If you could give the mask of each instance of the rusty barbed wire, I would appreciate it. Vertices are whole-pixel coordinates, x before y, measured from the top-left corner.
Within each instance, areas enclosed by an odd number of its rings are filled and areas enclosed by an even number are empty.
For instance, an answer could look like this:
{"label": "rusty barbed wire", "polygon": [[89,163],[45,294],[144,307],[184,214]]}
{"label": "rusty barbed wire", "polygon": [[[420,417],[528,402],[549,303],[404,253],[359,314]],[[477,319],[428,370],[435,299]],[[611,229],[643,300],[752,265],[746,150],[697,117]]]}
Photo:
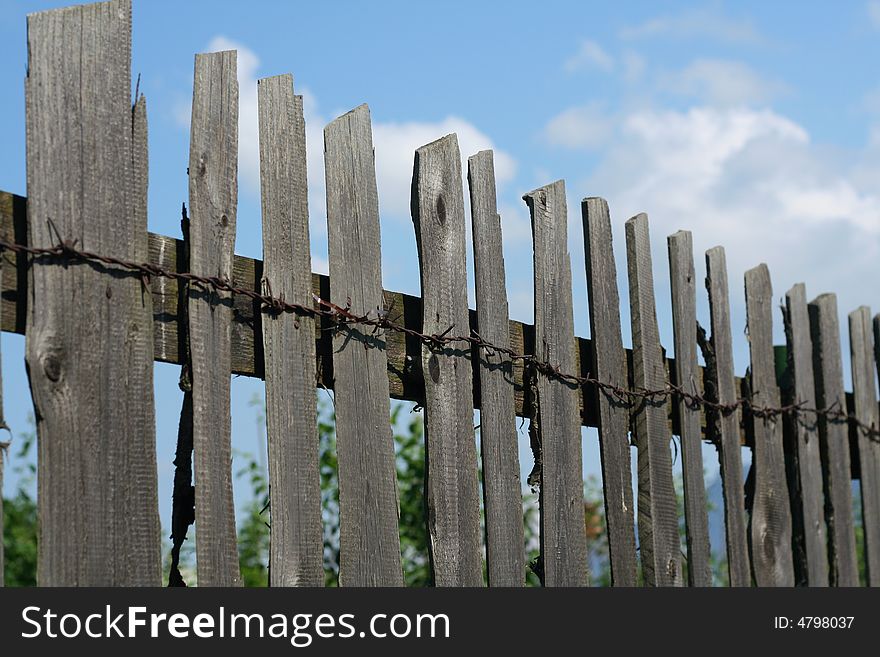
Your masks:
{"label": "rusty barbed wire", "polygon": [[494,344],[484,339],[473,329],[466,335],[453,333],[454,325],[437,334],[427,334],[393,321],[380,309],[374,314],[361,315],[312,293],[314,307],[288,301],[282,295],[274,297],[268,280],[263,279],[260,291],[234,285],[230,280],[221,277],[203,276],[188,272],[177,272],[149,263],[131,261],[78,248],[76,240],[62,239],[59,234],[58,244],[48,247],[36,247],[0,239],[0,250],[41,258],[62,258],[114,267],[139,275],[143,286],[148,287],[153,277],[175,280],[189,284],[203,291],[213,290],[244,296],[260,304],[262,310],[271,313],[293,313],[304,316],[329,319],[335,328],[357,325],[370,327],[376,332],[385,330],[399,333],[417,340],[429,349],[440,350],[456,345],[482,350],[488,356],[502,355],[539,373],[580,388],[591,386],[610,396],[620,405],[632,408],[640,404],[660,404],[677,397],[693,410],[699,408],[724,415],[740,410],[757,418],[772,420],[784,415],[808,415],[833,421],[846,422],[874,440],[880,440],[880,429],[847,412],[836,403],[826,408],[816,408],[797,402],[775,407],[754,405],[748,397],[742,397],[730,403],[720,403],[668,381],[661,389],[626,388],[596,378],[563,371],[552,363],[540,360],[533,354],[520,353],[511,348]]}

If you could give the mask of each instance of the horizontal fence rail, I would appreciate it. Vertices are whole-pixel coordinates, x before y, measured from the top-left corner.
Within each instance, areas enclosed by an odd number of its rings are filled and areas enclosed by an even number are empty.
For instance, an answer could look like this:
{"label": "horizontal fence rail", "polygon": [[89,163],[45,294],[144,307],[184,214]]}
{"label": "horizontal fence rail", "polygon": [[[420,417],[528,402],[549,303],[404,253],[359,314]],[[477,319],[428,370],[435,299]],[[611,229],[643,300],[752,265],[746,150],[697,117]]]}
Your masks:
{"label": "horizontal fence rail", "polygon": [[[265,267],[261,260],[235,254],[233,259],[231,284],[243,292],[232,296],[231,374],[265,379],[261,303],[243,293],[261,293]],[[179,328],[186,315],[180,312],[180,283],[172,278],[153,276],[148,284],[153,297],[153,328],[155,361],[177,364],[186,362],[185,332]],[[420,364],[420,340],[416,337],[390,331],[384,336],[390,397],[420,404],[424,399]],[[2,331],[24,335],[28,293],[28,254],[6,249],[1,261],[2,269]],[[148,237],[148,266],[175,274],[188,273],[185,240],[149,232]],[[27,198],[0,190],[0,240],[27,246]],[[415,332],[422,331],[422,303],[419,297],[383,289],[384,317]],[[332,390],[334,384],[331,321],[316,322],[315,333],[317,373],[316,387]],[[521,354],[534,355],[534,325],[509,319],[510,350]],[[531,414],[523,381],[524,366],[522,360],[514,360],[509,384],[514,388],[516,416],[529,418]],[[575,372],[584,377],[596,374],[592,339],[575,336]],[[581,425],[599,427],[597,400],[586,392],[578,396]],[[323,274],[311,273],[311,293],[322,299],[330,299],[330,277]],[[624,348],[622,382],[631,381],[632,349]],[[671,433],[681,435],[677,409],[672,404],[668,414]],[[674,358],[664,357],[664,366],[668,380],[677,385]],[[706,367],[696,366],[692,382],[698,390],[703,389]],[[480,379],[474,378],[473,408],[481,409]],[[706,440],[706,408],[698,407],[703,435]],[[476,311],[469,310],[470,329],[478,329]],[[845,392],[847,412],[853,413],[852,392]],[[733,379],[737,394],[744,388],[743,378],[738,376]],[[747,445],[747,433],[737,429],[741,444]],[[785,346],[775,346],[778,353],[784,351]]]}
{"label": "horizontal fence rail", "polygon": [[[324,139],[330,277],[311,273],[305,119],[290,73],[258,80],[258,103],[264,262],[235,255],[239,95],[236,51],[195,55],[187,198],[180,221],[183,239],[147,233],[147,100],[130,95],[131,1],[115,1],[29,15],[26,96],[28,198],[0,191],[0,328],[24,335],[38,439],[39,582],[46,585],[159,585],[161,578],[152,362],[181,364],[182,405],[175,462],[169,586],[181,586],[180,549],[193,523],[200,585],[241,586],[233,488],[230,374],[265,379],[268,453],[269,581],[272,586],[318,586],[324,584],[322,467],[315,388],[334,389],[339,525],[340,585],[404,585],[396,453],[388,417],[388,397],[412,401],[424,411],[424,531],[432,583],[442,586],[523,586],[526,573],[517,417],[527,418],[534,465],[526,481],[538,495],[540,552],[529,566],[544,586],[583,586],[591,583],[581,428],[598,427],[611,584],[618,586],[705,586],[712,580],[701,439],[716,445],[722,484],[730,586],[853,585],[859,582],[856,523],[861,521],[868,584],[880,586],[880,439],[876,376],[880,355],[880,319],[863,306],[848,316],[853,394],[844,393],[835,297],[825,294],[809,303],[802,283],[788,290],[782,315],[787,345],[772,345],[775,304],[769,269],[763,263],[744,274],[750,361],[747,377],[735,378],[726,259],[721,246],[705,253],[712,335],[697,323],[693,237],[685,230],[668,237],[671,300],[656,300],[648,217],[642,212],[624,224],[633,349],[624,349],[609,207],[600,197],[583,200],[585,272],[571,271],[565,184],[561,179],[525,194],[533,236],[535,325],[509,320],[492,151],[468,159],[471,223],[466,215],[459,138],[449,134],[414,151],[411,209],[419,259],[421,297],[382,290],[380,217],[369,108],[363,104],[325,126]],[[572,276],[586,275],[592,341],[574,336]],[[476,310],[467,308],[467,224],[475,235]],[[676,360],[667,358],[659,338],[658,313],[672,310]],[[681,437],[684,500],[680,510],[673,477],[672,436]],[[861,516],[853,514],[852,478],[860,478]],[[742,445],[750,446],[753,459],[744,483]],[[480,463],[472,410],[481,410]]]}

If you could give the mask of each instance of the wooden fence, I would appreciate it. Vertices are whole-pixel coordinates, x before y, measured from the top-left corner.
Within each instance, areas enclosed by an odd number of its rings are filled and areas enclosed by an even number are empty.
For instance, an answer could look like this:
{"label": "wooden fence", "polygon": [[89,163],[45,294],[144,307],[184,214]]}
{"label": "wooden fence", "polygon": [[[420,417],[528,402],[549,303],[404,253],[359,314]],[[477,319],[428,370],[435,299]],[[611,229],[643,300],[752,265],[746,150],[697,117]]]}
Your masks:
{"label": "wooden fence", "polygon": [[[28,198],[0,193],[0,237],[2,241],[2,330],[26,334],[26,357],[38,431],[39,583],[43,585],[161,585],[152,361],[181,363],[184,398],[176,466],[174,544],[194,519],[199,585],[240,585],[231,472],[230,373],[264,378],[266,387],[271,515],[270,585],[323,585],[320,490],[315,385],[334,389],[339,476],[341,585],[402,586],[395,459],[388,417],[388,397],[417,401],[425,410],[427,482],[425,494],[432,571],[438,586],[482,586],[484,541],[489,586],[523,586],[526,572],[516,417],[528,417],[536,464],[529,481],[540,487],[540,575],[545,586],[589,585],[583,498],[581,425],[598,426],[612,583],[619,586],[648,585],[710,585],[709,542],[701,440],[715,442],[720,457],[730,585],[859,585],[855,521],[861,520],[869,584],[880,584],[880,449],[875,368],[880,356],[880,320],[862,306],[848,316],[854,393],[845,394],[835,296],[826,293],[808,303],[803,284],[792,287],[785,296],[786,349],[772,345],[773,295],[766,265],[747,271],[745,281],[751,363],[748,377],[734,377],[725,250],[718,246],[705,253],[712,335],[696,324],[697,280],[690,232],[668,237],[671,297],[675,361],[666,358],[659,339],[647,215],[631,218],[625,232],[633,347],[623,348],[609,206],[600,198],[582,202],[591,341],[574,336],[565,185],[561,180],[526,194],[534,236],[535,325],[509,321],[492,152],[482,151],[467,160],[478,307],[468,310],[461,159],[455,134],[415,151],[411,205],[421,271],[422,298],[382,290],[379,215],[369,109],[365,104],[329,123],[324,134],[330,277],[310,273],[304,113],[289,74],[258,81],[264,262],[234,255],[237,197],[238,95],[235,51],[196,55],[189,168],[189,200],[183,240],[147,233],[147,117],[145,98],[130,99],[131,1],[117,0],[29,16],[26,97]],[[687,551],[683,568],[670,445],[673,434],[681,437]],[[472,409],[480,409],[482,483],[479,478]],[[851,478],[861,478],[862,518],[853,517]],[[742,444],[752,447],[752,468],[744,488]],[[637,506],[633,498],[630,452],[637,449]],[[485,533],[480,526],[481,492],[485,508]]]}

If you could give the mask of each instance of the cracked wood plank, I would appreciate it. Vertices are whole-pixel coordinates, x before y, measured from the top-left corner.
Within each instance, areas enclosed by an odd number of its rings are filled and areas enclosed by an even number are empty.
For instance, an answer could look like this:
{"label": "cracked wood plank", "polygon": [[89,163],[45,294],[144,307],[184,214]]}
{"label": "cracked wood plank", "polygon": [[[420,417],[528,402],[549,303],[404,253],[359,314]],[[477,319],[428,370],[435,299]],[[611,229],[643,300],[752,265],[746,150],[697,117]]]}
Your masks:
{"label": "cracked wood plank", "polygon": [[[508,355],[480,348],[475,380],[479,384],[480,404],[480,441],[482,458],[485,511],[488,585],[493,586],[524,586],[525,560],[522,500],[513,379],[513,363]],[[468,178],[471,204],[478,334],[485,340],[501,347],[510,348],[510,331],[500,217],[497,213],[493,151],[481,151],[468,159]]]}
{"label": "cracked wood plank", "polygon": [[[435,584],[439,586],[480,586],[483,580],[480,534],[478,479],[474,428],[471,353],[470,345],[432,349],[423,344],[419,360],[424,377],[425,434],[427,470],[426,498],[429,535],[429,548]],[[412,216],[418,244],[423,303],[422,333],[441,334],[449,330],[467,332],[469,324],[465,246],[465,224],[460,155],[456,134],[451,134],[416,150],[412,188]]]}
{"label": "cracked wood plank", "polygon": [[[137,276],[105,274],[100,267],[47,265],[18,270],[18,289],[28,296],[26,355],[37,423],[38,447],[38,506],[41,528],[38,550],[38,584],[71,586],[160,585],[160,547],[152,371],[151,300]],[[146,257],[146,121],[143,101],[131,108],[131,3],[127,0],[114,1],[31,14],[28,18],[28,75],[26,81],[28,232],[14,231],[30,243],[56,243],[61,239],[77,240],[78,246],[130,260]]]}
{"label": "cracked wood plank", "polygon": [[[350,325],[333,333],[333,361],[339,484],[340,530],[340,586],[402,586],[404,582],[401,561],[398,522],[398,498],[394,447],[389,417],[389,394],[385,333],[378,334]],[[383,305],[379,209],[369,107],[363,104],[330,123],[324,130],[324,146],[331,295],[330,301],[358,315],[375,314]],[[307,289],[309,270],[305,268],[303,280]]]}
{"label": "cracked wood plank", "polygon": [[[754,493],[750,519],[750,544],[754,578],[757,586],[794,586],[791,537],[792,527],[780,417],[760,417],[753,414],[750,419],[754,435],[753,459]],[[765,263],[745,272],[745,290],[751,370],[751,402],[755,407],[780,407],[780,392],[776,385],[775,360],[772,339],[772,321],[773,299],[769,271]]]}
{"label": "cracked wood plank", "polygon": [[[262,315],[263,346],[265,366],[270,508],[270,586],[322,586],[324,582],[317,412],[315,389],[316,367],[314,334],[316,329],[314,318],[287,313]],[[265,289],[292,302],[307,305],[311,303],[311,287],[305,131],[301,96],[294,96],[292,76],[288,74],[258,80],[259,142]]]}
{"label": "cracked wood plank", "polygon": [[[536,371],[534,409],[530,431],[536,434],[540,458],[540,475],[541,560],[542,582],[545,586],[584,586],[589,585],[583,489],[581,427],[578,405],[579,387]],[[534,287],[535,353],[537,358],[567,372],[575,371],[574,334],[570,257],[567,242],[567,209],[564,182],[560,180],[528,193],[523,197],[530,211],[534,244]]]}
{"label": "cracked wood plank", "polygon": [[[193,455],[195,483],[196,553],[198,581],[201,586],[238,586],[242,584],[237,553],[232,481],[230,383],[232,332],[232,298],[229,292],[201,289],[194,285],[189,288],[189,340],[192,364],[193,421]],[[196,55],[195,60],[189,170],[190,228],[190,262],[192,271],[198,275],[232,279],[237,202],[238,115],[238,85],[236,77],[236,50]]]}
{"label": "cracked wood plank", "polygon": [[[607,391],[594,388],[590,390],[598,409],[598,423],[605,509],[608,528],[609,555],[612,586],[637,586],[637,570],[629,430],[629,410],[621,401]],[[622,343],[616,268],[613,255],[610,217],[607,202],[600,198],[587,198],[582,203],[582,211],[586,259],[586,271],[590,318],[591,348],[594,377],[621,388],[627,388],[626,355]]]}

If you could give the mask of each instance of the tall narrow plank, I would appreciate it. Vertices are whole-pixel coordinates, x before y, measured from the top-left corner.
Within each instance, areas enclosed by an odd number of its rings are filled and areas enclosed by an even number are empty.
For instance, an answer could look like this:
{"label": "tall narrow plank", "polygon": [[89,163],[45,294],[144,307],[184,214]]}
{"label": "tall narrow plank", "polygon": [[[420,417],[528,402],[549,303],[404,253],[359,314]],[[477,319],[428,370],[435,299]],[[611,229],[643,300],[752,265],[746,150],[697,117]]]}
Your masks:
{"label": "tall narrow plank", "polygon": [[[282,313],[263,313],[263,329],[270,486],[270,586],[323,586],[321,505],[316,403],[315,320],[311,317]],[[258,101],[263,242],[264,246],[264,287],[290,301],[311,306],[311,267],[308,214],[305,129],[301,97],[294,96],[292,75],[282,75],[258,80]]]}
{"label": "tall narrow plank", "polygon": [[[848,423],[844,420],[819,415],[818,421],[825,496],[824,510],[828,535],[829,579],[833,586],[859,586],[859,577],[853,516],[851,470]],[[835,294],[821,294],[809,304],[809,313],[814,369],[816,402],[817,408],[847,410],[844,388],[837,301]]]}
{"label": "tall narrow plank", "polygon": [[[666,399],[651,400],[646,398],[638,401],[633,409],[633,425],[638,451],[638,522],[641,562],[645,583],[652,586],[680,586],[682,582],[676,501],[672,475],[671,440],[667,422],[668,412]],[[660,390],[666,386],[666,376],[657,323],[647,214],[641,213],[625,223],[633,347],[633,382],[635,390]]]}
{"label": "tall narrow plank", "polygon": [[[480,540],[478,480],[472,406],[472,376],[469,345],[451,344],[441,350],[422,345],[421,361],[425,390],[425,425],[427,472],[427,509],[430,553],[435,584],[439,586],[480,586],[482,582],[482,562]],[[456,134],[451,134],[416,150],[412,189],[412,214],[418,246],[423,304],[423,333],[439,335],[450,331],[465,333],[469,330],[467,297],[464,207],[459,149]]]}
{"label": "tall narrow plank", "polygon": [[[241,586],[237,549],[232,486],[230,389],[232,301],[230,293],[205,290],[191,285],[189,300],[189,331],[192,365],[193,419],[197,574],[201,586]],[[195,56],[189,174],[191,269],[195,275],[215,276],[231,280],[237,209],[238,91],[235,50]]]}
{"label": "tall narrow plank", "polygon": [[[607,202],[600,198],[587,198],[582,201],[582,207],[586,260],[586,273],[589,304],[592,354],[595,371],[591,373],[593,377],[619,388],[627,388],[626,362],[621,333],[617,276],[612,245],[612,232]],[[629,437],[629,411],[626,404],[608,391],[596,389],[594,393],[597,399],[600,448],[612,586],[636,586],[638,582],[635,540],[635,525]]]}
{"label": "tall narrow plank", "polygon": [[[578,386],[537,372],[533,417],[541,450],[540,500],[543,582],[544,586],[584,586],[588,584],[587,552],[583,492],[582,457]],[[535,357],[565,372],[576,372],[570,259],[567,242],[567,208],[564,182],[560,180],[523,196],[530,210],[534,243]]]}
{"label": "tall narrow plank", "polygon": [[[41,585],[159,585],[160,543],[156,484],[151,335],[148,327],[151,301],[137,276],[115,276],[89,266],[63,266],[45,261],[28,269],[27,363],[37,422],[40,534],[37,575]],[[47,247],[64,238],[92,251],[128,259],[141,258],[145,232],[145,124],[143,110],[131,111],[131,6],[128,0],[36,13],[28,17],[28,75],[26,81],[28,243]]]}
{"label": "tall narrow plank", "polygon": [[[740,410],[719,413],[718,422],[718,436],[720,456],[720,469],[723,489],[728,568],[730,587],[749,587],[752,581],[748,548],[740,434]],[[733,405],[739,398],[734,371],[728,283],[725,250],[719,246],[708,250],[706,256],[707,277],[706,282],[710,307],[711,337],[711,355],[714,360],[714,367],[707,368],[707,385],[712,385],[717,392],[717,402],[723,405]]]}
{"label": "tall narrow plank", "polygon": [[[385,338],[352,325],[336,332],[333,338],[333,357],[340,514],[340,584],[347,586],[403,586],[403,575],[400,554],[395,456],[389,416],[389,392]],[[327,125],[324,131],[324,145],[329,251],[331,302],[343,307],[348,305],[355,314],[375,314],[383,305],[379,212],[369,107],[362,105]],[[305,268],[303,291],[307,293],[311,283]]]}
{"label": "tall narrow plank", "polygon": [[[754,433],[753,464],[755,475],[754,499],[750,520],[751,553],[755,580],[758,586],[794,586],[794,577],[791,546],[792,524],[782,439],[782,420],[780,416],[764,417],[753,414],[751,419]],[[745,273],[745,292],[751,363],[751,405],[758,408],[776,408],[780,406],[780,395],[776,382],[772,327],[773,299],[769,271],[764,263]]]}
{"label": "tall narrow plank", "polygon": [[[800,496],[794,496],[794,509],[799,515],[806,566],[805,570],[808,586],[828,586],[828,550],[826,526],[824,518],[824,499],[818,425],[816,416],[798,412],[790,418],[797,453],[789,456],[796,459],[797,480]],[[804,284],[796,284],[786,294],[786,332],[791,369],[794,403],[802,404],[808,408],[816,408],[816,397],[813,367],[813,350]]]}
{"label": "tall narrow plank", "polygon": [[[880,586],[880,442],[860,429],[856,429],[859,463],[866,569],[869,586]],[[849,314],[849,327],[854,406],[854,413],[859,421],[876,429],[878,425],[878,407],[870,311],[868,307],[862,306]]]}
{"label": "tall narrow plank", "polygon": [[[681,398],[676,398],[680,427],[686,529],[688,578],[690,586],[712,586],[708,522],[708,512],[703,472],[700,408]],[[696,322],[696,278],[693,259],[692,235],[690,231],[679,231],[667,238],[670,272],[675,358],[675,380],[677,385],[690,394],[703,395],[697,377],[698,370]]]}
{"label": "tall narrow plank", "polygon": [[[523,586],[525,571],[524,530],[522,515],[522,493],[519,464],[512,362],[508,355],[480,348],[477,372],[480,388],[480,439],[482,458],[486,535],[488,582],[490,586]],[[502,348],[510,348],[508,309],[500,216],[497,212],[493,152],[486,149],[468,159],[468,175],[472,220],[476,293],[477,329],[483,339]]]}

